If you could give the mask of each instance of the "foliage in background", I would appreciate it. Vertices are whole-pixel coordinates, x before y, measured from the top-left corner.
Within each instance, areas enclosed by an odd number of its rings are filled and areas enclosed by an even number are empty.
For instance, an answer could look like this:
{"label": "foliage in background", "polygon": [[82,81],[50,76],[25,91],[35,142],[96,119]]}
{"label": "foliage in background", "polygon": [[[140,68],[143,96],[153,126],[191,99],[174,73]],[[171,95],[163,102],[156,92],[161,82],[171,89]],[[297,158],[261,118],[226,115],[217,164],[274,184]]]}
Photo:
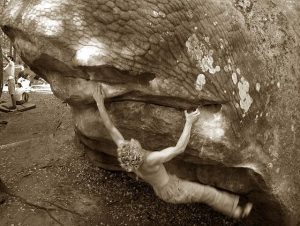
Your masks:
{"label": "foliage in background", "polygon": [[[12,48],[13,50],[12,44],[8,38],[3,32],[0,28],[0,98],[1,98],[3,87],[3,82],[4,84],[3,77],[3,72],[4,62],[3,55],[13,55]],[[1,4],[0,11],[4,10],[5,6],[6,7],[10,0],[3,0],[0,3]]]}

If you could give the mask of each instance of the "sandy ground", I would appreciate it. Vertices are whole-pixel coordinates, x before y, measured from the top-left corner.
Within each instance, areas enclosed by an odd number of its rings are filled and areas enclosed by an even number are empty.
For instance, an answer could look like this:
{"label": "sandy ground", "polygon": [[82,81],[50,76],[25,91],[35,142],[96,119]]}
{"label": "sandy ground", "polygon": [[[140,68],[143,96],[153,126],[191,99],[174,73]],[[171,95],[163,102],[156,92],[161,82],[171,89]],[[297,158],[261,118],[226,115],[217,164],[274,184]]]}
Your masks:
{"label": "sandy ground", "polygon": [[[110,172],[93,166],[86,157],[84,149],[74,137],[70,108],[52,95],[46,94],[30,93],[30,102],[35,103],[37,108],[26,112],[0,113],[0,121],[7,120],[7,125],[0,124],[0,177],[8,189],[7,193],[1,196],[6,198],[0,204],[0,226],[42,226],[63,225],[67,226],[96,225],[202,225],[210,226],[235,225],[248,225],[245,221],[234,221],[215,212],[205,205],[198,204],[186,205],[174,205],[165,203],[157,198],[150,187],[144,183],[131,178],[124,173]],[[9,100],[5,93],[1,100]]]}

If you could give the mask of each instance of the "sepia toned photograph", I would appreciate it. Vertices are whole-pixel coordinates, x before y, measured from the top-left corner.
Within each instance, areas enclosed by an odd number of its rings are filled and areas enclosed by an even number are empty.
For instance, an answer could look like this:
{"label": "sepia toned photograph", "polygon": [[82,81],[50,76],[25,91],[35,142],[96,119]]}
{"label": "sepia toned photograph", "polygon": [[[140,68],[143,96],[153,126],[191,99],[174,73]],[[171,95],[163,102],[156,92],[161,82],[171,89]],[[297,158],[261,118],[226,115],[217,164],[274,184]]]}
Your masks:
{"label": "sepia toned photograph", "polygon": [[0,226],[300,226],[300,0],[0,0]]}

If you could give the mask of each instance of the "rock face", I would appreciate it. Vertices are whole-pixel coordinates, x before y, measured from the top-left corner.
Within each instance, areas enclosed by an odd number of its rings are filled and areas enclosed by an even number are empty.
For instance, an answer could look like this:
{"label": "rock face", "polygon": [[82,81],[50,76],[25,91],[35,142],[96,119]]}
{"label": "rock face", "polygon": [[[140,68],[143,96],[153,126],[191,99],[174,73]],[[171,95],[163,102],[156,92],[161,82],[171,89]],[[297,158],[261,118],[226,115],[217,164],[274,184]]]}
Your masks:
{"label": "rock face", "polygon": [[[256,204],[251,219],[258,225],[298,225],[300,203],[299,194],[300,168],[299,159],[300,111],[300,49],[299,45],[300,31],[300,5],[298,1],[268,0],[259,1],[245,0],[207,1],[197,0],[149,1],[82,1],[74,0],[66,1],[46,0],[38,1],[12,0],[0,17],[2,29],[10,38],[30,68],[49,82],[55,95],[72,106],[76,131],[80,139],[90,150],[89,155],[106,169],[120,169],[115,157],[115,147],[100,120],[92,94],[97,83],[104,83],[111,93],[107,103],[107,108],[115,124],[128,139],[133,137],[139,140],[145,149],[156,150],[175,145],[183,127],[184,119],[183,110],[201,106],[202,112],[201,117],[194,127],[189,145],[185,153],[168,164],[168,170],[182,177],[208,184],[246,196]],[[117,94],[122,90],[128,91],[123,95]]]}

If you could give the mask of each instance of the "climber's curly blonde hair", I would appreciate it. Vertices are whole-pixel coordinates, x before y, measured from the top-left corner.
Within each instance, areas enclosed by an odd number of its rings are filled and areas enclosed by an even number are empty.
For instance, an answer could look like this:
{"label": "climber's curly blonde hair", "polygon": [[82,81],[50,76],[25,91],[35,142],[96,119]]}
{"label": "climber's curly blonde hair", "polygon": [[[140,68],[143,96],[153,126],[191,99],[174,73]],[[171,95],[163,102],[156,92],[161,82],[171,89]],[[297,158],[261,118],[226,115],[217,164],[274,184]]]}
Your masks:
{"label": "climber's curly blonde hair", "polygon": [[137,140],[133,139],[129,140],[131,141],[126,141],[126,140],[118,147],[117,151],[118,155],[118,159],[122,168],[126,170],[127,172],[131,172],[138,169],[142,164],[144,160],[145,153],[140,144]]}

